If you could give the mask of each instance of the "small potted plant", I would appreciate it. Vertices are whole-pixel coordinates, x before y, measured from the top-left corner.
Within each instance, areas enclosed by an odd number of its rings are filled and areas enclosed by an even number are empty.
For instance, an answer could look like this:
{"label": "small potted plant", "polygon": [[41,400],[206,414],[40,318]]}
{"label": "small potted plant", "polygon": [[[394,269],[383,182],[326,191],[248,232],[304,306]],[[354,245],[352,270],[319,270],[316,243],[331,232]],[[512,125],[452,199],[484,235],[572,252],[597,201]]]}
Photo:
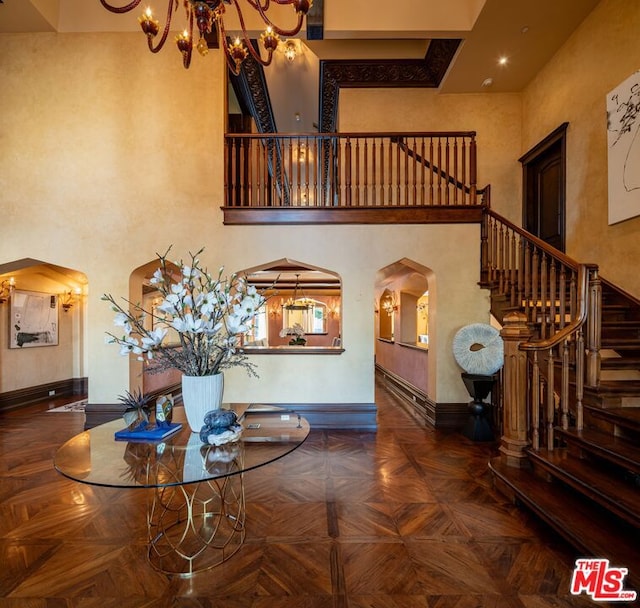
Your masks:
{"label": "small potted plant", "polygon": [[149,425],[150,410],[149,403],[152,396],[144,394],[139,390],[133,393],[126,391],[124,395],[119,395],[118,400],[124,405],[123,417],[129,431],[143,430]]}

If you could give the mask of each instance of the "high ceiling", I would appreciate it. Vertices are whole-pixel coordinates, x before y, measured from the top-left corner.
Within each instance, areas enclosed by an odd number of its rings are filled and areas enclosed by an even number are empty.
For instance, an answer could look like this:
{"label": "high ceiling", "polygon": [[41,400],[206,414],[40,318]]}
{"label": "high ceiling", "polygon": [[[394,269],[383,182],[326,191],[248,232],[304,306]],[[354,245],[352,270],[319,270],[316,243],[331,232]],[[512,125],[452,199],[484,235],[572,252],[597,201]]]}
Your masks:
{"label": "high ceiling", "polygon": [[[570,35],[599,0],[397,0],[391,5],[374,0],[324,0],[324,40],[309,42],[305,51],[313,53],[318,59],[384,59],[423,58],[431,38],[461,38],[463,42],[439,90],[446,93],[493,92],[520,92]],[[0,6],[0,32],[46,32],[132,31],[138,29],[137,11],[117,16],[106,11],[97,0],[5,0]],[[163,14],[167,0],[148,0],[158,14]],[[497,63],[502,55],[509,59],[503,67]],[[124,5],[127,0],[111,0],[113,4]],[[482,85],[488,78],[493,82],[490,86]]]}

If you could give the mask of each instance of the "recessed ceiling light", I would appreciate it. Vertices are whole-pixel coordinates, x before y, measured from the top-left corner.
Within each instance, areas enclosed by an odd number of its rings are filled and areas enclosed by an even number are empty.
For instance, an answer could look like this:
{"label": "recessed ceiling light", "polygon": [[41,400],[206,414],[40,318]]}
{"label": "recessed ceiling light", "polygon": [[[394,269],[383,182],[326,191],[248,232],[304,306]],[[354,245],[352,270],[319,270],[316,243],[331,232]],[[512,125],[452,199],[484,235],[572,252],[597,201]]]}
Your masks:
{"label": "recessed ceiling light", "polygon": [[506,56],[501,56],[498,60],[498,64],[501,66],[506,66],[508,63],[508,57]]}

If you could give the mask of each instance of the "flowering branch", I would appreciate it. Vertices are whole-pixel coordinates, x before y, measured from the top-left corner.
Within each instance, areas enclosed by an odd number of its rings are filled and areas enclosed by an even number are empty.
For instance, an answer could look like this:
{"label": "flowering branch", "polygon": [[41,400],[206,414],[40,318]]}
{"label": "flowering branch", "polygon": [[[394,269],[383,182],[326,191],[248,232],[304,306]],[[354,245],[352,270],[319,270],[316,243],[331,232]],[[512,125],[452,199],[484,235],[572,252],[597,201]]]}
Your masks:
{"label": "flowering branch", "polygon": [[[248,286],[245,279],[234,274],[227,278],[223,277],[223,268],[213,277],[201,266],[198,257],[204,249],[190,255],[190,263],[168,261],[169,248],[164,255],[157,254],[160,265],[149,282],[156,287],[162,298],[161,303],[149,311],[123,298],[127,308],[117,302],[112,295],[106,294],[101,298],[110,303],[115,314],[114,324],[124,329],[121,337],[107,331],[111,342],[120,345],[120,355],[133,354],[147,363],[150,372],[159,372],[174,368],[189,376],[202,376],[215,374],[223,369],[235,366],[243,366],[250,375],[256,375],[255,367],[239,349],[240,336],[249,330],[249,324],[266,300],[253,286]],[[178,344],[168,344],[164,341],[170,333],[178,337]],[[149,329],[146,322],[150,317],[154,329]]]}

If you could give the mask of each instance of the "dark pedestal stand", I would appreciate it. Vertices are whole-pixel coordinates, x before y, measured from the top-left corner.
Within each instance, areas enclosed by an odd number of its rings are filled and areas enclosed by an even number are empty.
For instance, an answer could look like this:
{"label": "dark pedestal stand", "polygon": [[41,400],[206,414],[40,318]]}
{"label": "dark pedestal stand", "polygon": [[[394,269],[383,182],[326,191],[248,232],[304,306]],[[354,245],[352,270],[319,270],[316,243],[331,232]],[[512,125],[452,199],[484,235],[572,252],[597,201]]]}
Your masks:
{"label": "dark pedestal stand", "polygon": [[462,373],[461,375],[468,392],[472,399],[469,404],[470,416],[464,428],[463,433],[466,437],[474,441],[494,441],[494,435],[488,420],[484,413],[487,406],[484,401],[491,391],[496,379],[496,376],[491,376]]}

